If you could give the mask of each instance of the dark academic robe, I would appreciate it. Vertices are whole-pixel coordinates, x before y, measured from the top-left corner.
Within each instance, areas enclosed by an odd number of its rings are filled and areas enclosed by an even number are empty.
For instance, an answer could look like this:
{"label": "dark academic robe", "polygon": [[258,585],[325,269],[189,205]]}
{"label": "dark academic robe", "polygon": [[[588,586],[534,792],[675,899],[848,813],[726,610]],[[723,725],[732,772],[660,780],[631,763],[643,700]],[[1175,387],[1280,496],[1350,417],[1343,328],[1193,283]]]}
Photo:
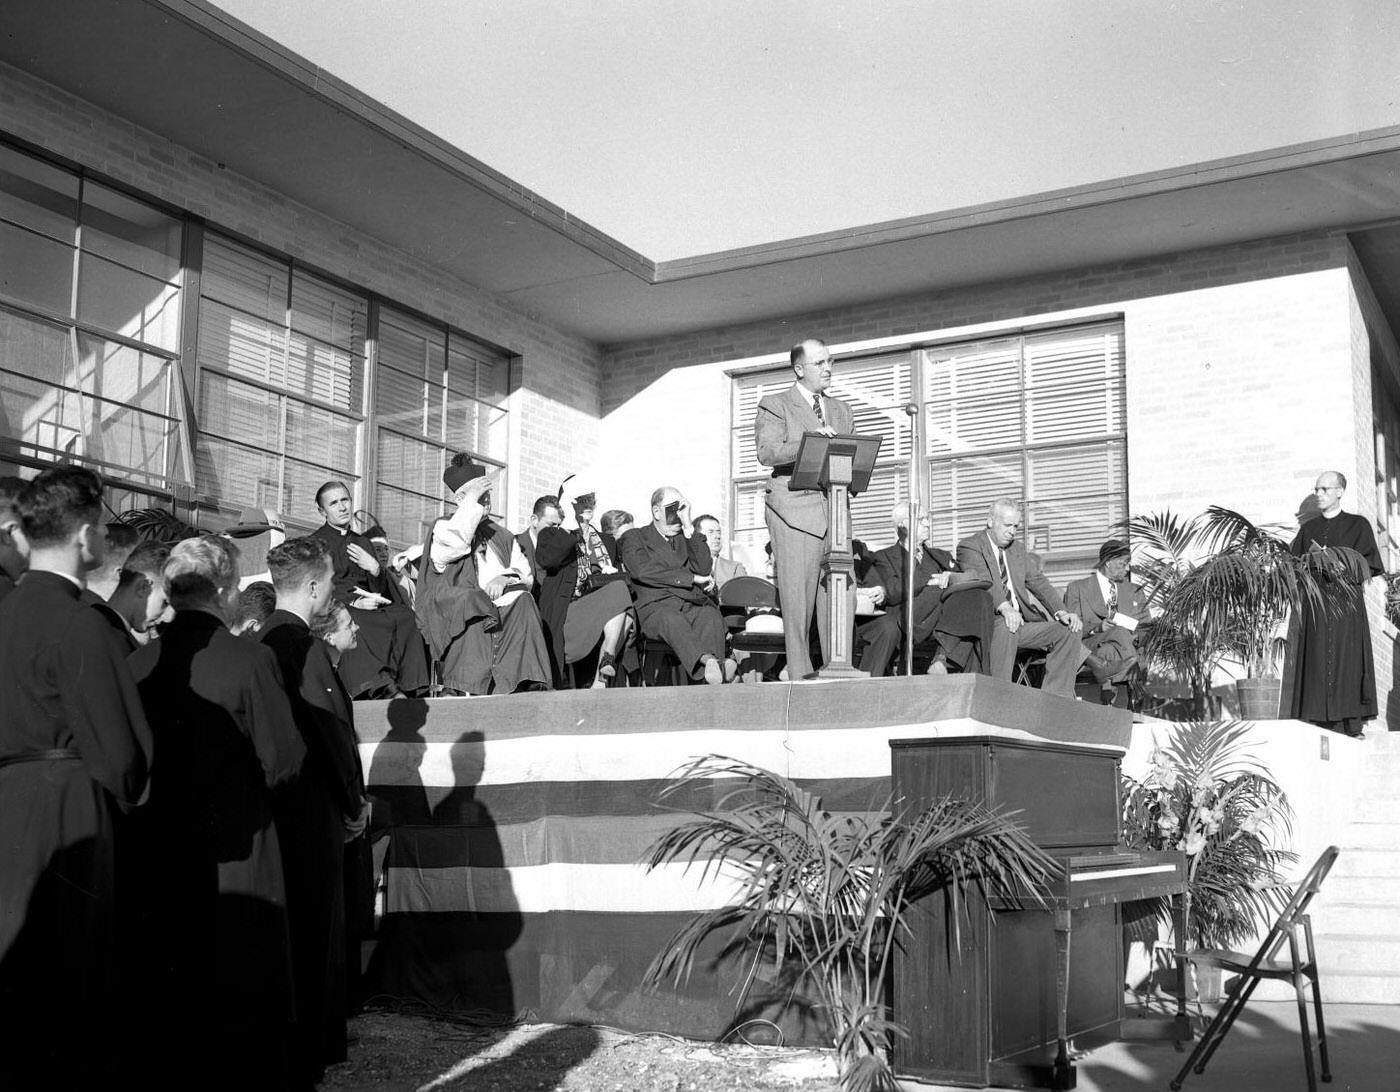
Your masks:
{"label": "dark academic robe", "polygon": [[[1305,604],[1299,612],[1297,639],[1294,644],[1294,673],[1289,716],[1322,725],[1346,722],[1345,731],[1360,732],[1360,721],[1377,716],[1375,670],[1363,584],[1355,574],[1336,578],[1324,577],[1320,580],[1326,601],[1321,605]],[[1366,576],[1379,576],[1384,570],[1370,522],[1362,516],[1342,512],[1333,518],[1315,517],[1302,525],[1290,547],[1296,557],[1315,549],[1352,550],[1359,556]]]}
{"label": "dark academic robe", "polygon": [[6,573],[0,570],[0,601],[3,601],[16,586],[15,581]]}
{"label": "dark academic robe", "polygon": [[434,658],[441,663],[443,685],[466,694],[510,693],[526,683],[549,687],[554,675],[539,609],[532,594],[520,594],[503,609],[497,607],[478,580],[476,550],[491,549],[503,564],[509,564],[513,535],[483,518],[475,533],[472,550],[447,564],[442,573],[436,572],[431,560],[432,534],[430,530],[422,553],[416,607],[418,618]]}
{"label": "dark academic robe", "polygon": [[129,826],[138,871],[147,899],[133,987],[146,1002],[142,1018],[154,1021],[166,1049],[147,1057],[151,1063],[168,1062],[172,1085],[200,1070],[209,1087],[278,1089],[287,1085],[286,1039],[294,1014],[283,856],[273,818],[273,788],[297,776],[306,754],[275,655],[268,647],[232,636],[218,618],[201,611],[178,611],[158,641],[139,648],[129,659],[154,735],[157,757],[152,773],[150,802]]}
{"label": "dark academic robe", "polygon": [[[357,647],[344,653],[339,666],[340,678],[351,695],[358,696],[393,686],[407,692],[419,691],[430,683],[427,658],[412,608],[404,604],[402,591],[385,566],[372,575],[351,560],[347,547],[353,543],[374,557],[373,543],[367,536],[351,531],[342,534],[327,523],[310,533],[327,544],[333,563],[334,598],[349,609],[360,630]],[[368,610],[353,607],[357,587],[388,597],[390,605]]]}
{"label": "dark academic robe", "polygon": [[0,1022],[5,1044],[0,1050],[0,1089],[97,1087],[117,1060],[109,1035],[123,1001],[116,988],[115,907],[127,891],[116,888],[114,812],[143,801],[152,757],[152,741],[134,681],[111,641],[106,623],[80,601],[80,587],[60,575],[31,570],[0,606]]}
{"label": "dark academic robe", "polygon": [[325,648],[302,619],[287,610],[276,610],[260,630],[260,640],[275,653],[292,706],[294,719],[307,751],[301,775],[274,793],[274,812],[285,868],[297,1016],[292,1043],[293,1077],[305,1081],[318,1081],[325,1067],[346,1057],[346,912],[344,886],[344,823],[360,815],[365,793],[350,704]]}
{"label": "dark academic robe", "polygon": [[135,651],[138,645],[124,619],[98,595],[89,589],[84,589],[79,600],[95,611],[111,629],[117,647],[123,657],[128,656]]}

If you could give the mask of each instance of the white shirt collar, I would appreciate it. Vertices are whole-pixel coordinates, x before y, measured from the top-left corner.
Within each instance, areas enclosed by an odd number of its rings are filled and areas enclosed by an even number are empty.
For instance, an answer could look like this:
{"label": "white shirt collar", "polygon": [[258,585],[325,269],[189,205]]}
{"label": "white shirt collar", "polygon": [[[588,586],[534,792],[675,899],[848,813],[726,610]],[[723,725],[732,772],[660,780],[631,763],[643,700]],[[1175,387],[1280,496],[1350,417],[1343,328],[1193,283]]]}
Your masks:
{"label": "white shirt collar", "polygon": [[1104,574],[1096,569],[1094,574],[1097,579],[1101,595],[1106,604],[1113,585]]}

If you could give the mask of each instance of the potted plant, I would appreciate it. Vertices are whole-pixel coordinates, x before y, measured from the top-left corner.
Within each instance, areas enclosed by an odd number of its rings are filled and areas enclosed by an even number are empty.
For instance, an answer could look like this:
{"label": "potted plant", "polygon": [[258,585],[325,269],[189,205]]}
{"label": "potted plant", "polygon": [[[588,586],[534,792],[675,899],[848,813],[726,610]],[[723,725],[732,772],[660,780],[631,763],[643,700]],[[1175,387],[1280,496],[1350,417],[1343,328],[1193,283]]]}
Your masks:
{"label": "potted plant", "polygon": [[1237,661],[1245,675],[1236,683],[1241,715],[1253,719],[1277,719],[1281,686],[1278,669],[1287,642],[1282,632],[1291,612],[1306,600],[1319,604],[1323,598],[1313,570],[1330,562],[1317,556],[1294,557],[1287,542],[1273,529],[1257,526],[1233,510],[1215,506],[1184,524],[1170,513],[1130,520],[1130,531],[1140,547],[1141,562],[1134,560],[1152,604],[1161,612],[1144,639],[1146,658],[1184,670],[1198,699],[1198,715],[1208,715],[1209,676],[1223,659]]}
{"label": "potted plant", "polygon": [[1005,890],[1035,891],[1058,867],[1012,820],[949,797],[916,814],[832,814],[822,809],[820,799],[781,776],[739,760],[711,754],[681,769],[662,797],[709,788],[719,779],[741,782],[710,811],[663,834],[649,852],[649,868],[677,861],[700,870],[701,876],[738,883],[732,904],[696,915],[656,956],[646,974],[649,983],[688,978],[702,943],[717,933],[723,955],[740,957],[745,968],[736,1005],[742,1007],[756,977],[785,975],[797,992],[811,995],[830,1029],[844,1092],[894,1092],[898,1089],[889,1061],[890,1036],[904,1033],[889,1017],[885,986],[912,902],[929,895],[949,899],[955,923],[962,915],[962,892],[974,883]]}
{"label": "potted plant", "polygon": [[[1123,822],[1125,843],[1136,848],[1183,851],[1187,857],[1186,938],[1176,938],[1189,949],[1231,949],[1252,941],[1261,926],[1277,915],[1289,895],[1280,868],[1296,860],[1296,854],[1278,847],[1292,838],[1292,812],[1285,795],[1266,768],[1246,750],[1249,725],[1239,720],[1210,724],[1198,722],[1175,725],[1168,739],[1153,750],[1145,777],[1123,779]],[[1170,921],[1165,901],[1152,906],[1152,916]],[[1213,999],[1202,989],[1202,1000]]]}

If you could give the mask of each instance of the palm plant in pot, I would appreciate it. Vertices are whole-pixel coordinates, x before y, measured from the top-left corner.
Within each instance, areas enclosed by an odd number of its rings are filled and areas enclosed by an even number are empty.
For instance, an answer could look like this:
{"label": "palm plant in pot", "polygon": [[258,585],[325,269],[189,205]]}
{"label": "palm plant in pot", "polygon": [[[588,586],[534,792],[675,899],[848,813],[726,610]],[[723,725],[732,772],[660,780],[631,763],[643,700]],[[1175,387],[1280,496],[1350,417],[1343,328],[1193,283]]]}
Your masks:
{"label": "palm plant in pot", "polygon": [[890,1061],[891,1037],[904,1032],[890,1017],[885,991],[896,950],[907,933],[911,904],[925,896],[948,899],[955,924],[963,915],[963,892],[978,884],[992,891],[1035,892],[1058,867],[1011,819],[953,798],[942,799],[915,815],[885,810],[862,814],[826,812],[818,798],[784,777],[740,760],[714,755],[696,759],[676,773],[662,799],[737,780],[737,787],[721,795],[714,809],[663,834],[649,851],[649,868],[677,862],[698,869],[702,878],[734,886],[728,905],[698,914],[669,941],[647,969],[648,982],[684,981],[694,969],[704,942],[719,941],[718,959],[737,958],[742,969],[736,1005],[741,1008],[757,977],[782,978],[814,1001],[836,1049],[844,1092],[897,1092]]}
{"label": "palm plant in pot", "polygon": [[[1135,848],[1184,851],[1187,859],[1186,936],[1176,941],[1194,949],[1231,949],[1248,943],[1281,908],[1290,894],[1280,870],[1297,859],[1296,854],[1280,847],[1292,839],[1292,811],[1285,795],[1268,770],[1248,751],[1249,724],[1239,721],[1213,723],[1193,722],[1173,726],[1167,739],[1153,751],[1143,778],[1123,777],[1124,841]],[[1149,917],[1170,921],[1167,902],[1158,900],[1148,910]]]}
{"label": "palm plant in pot", "polygon": [[1291,613],[1305,601],[1320,603],[1323,599],[1313,569],[1326,561],[1313,557],[1295,557],[1276,529],[1257,525],[1231,509],[1214,506],[1185,524],[1170,515],[1142,517],[1130,521],[1130,530],[1149,560],[1138,568],[1148,580],[1149,599],[1160,608],[1161,616],[1149,630],[1145,643],[1148,658],[1186,667],[1194,691],[1208,693],[1210,672],[1224,659],[1236,661],[1245,674],[1236,684],[1242,715],[1258,720],[1278,717],[1280,690],[1279,667],[1287,641],[1281,632]]}

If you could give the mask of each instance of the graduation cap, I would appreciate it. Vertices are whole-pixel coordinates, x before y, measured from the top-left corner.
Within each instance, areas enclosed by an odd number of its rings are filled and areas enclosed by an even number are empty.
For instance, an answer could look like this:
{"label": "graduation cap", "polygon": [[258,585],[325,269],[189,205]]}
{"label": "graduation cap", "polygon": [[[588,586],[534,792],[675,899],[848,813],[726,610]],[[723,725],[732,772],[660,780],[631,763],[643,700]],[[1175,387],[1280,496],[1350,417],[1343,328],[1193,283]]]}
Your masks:
{"label": "graduation cap", "polygon": [[484,466],[473,462],[461,456],[457,456],[444,472],[443,480],[451,493],[455,494],[468,483],[487,474],[489,470]]}
{"label": "graduation cap", "polygon": [[238,523],[226,529],[221,533],[235,539],[251,538],[275,529],[285,532],[285,526],[275,511],[258,508],[246,508],[241,511]]}
{"label": "graduation cap", "polygon": [[571,503],[576,513],[594,509],[596,505],[596,497],[595,493],[590,492],[580,495],[573,499]]}

